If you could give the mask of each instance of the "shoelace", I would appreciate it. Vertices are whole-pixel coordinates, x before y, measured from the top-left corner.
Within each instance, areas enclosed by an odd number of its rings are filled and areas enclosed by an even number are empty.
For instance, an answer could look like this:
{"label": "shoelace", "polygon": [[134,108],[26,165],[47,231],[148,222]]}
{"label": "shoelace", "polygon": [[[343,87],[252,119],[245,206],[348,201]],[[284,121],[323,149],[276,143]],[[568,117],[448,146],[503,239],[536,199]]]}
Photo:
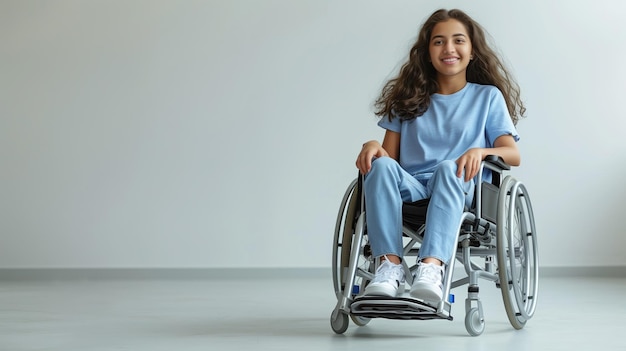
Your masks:
{"label": "shoelace", "polygon": [[400,282],[404,281],[403,276],[401,269],[394,267],[387,261],[386,261],[378,267],[374,280],[378,282],[389,280],[394,280]]}
{"label": "shoelace", "polygon": [[420,271],[418,274],[419,280],[425,280],[436,284],[441,287],[442,285],[442,280],[443,272],[441,267],[430,264],[420,264]]}

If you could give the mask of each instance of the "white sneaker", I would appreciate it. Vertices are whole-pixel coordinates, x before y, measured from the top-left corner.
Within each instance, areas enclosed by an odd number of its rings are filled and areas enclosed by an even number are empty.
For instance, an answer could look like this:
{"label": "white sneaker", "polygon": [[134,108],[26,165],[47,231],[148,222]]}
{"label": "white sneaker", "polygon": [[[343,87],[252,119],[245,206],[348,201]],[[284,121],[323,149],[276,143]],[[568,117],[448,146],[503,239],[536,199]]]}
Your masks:
{"label": "white sneaker", "polygon": [[[400,264],[394,264],[387,260],[385,260],[377,269],[374,278],[367,286],[363,295],[374,296],[384,296],[395,297],[401,294],[404,290],[405,276],[404,267]],[[400,289],[401,285],[403,289]]]}
{"label": "white sneaker", "polygon": [[431,263],[427,263],[419,262],[418,269],[411,288],[410,294],[412,297],[431,302],[438,302],[442,300],[443,292],[443,287],[444,267]]}

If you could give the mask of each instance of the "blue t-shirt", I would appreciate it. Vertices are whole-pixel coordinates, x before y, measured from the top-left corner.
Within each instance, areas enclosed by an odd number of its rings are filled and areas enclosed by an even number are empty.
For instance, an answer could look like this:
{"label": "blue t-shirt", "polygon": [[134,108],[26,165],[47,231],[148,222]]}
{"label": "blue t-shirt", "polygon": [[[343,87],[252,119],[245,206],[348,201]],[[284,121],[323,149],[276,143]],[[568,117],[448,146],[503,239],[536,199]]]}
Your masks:
{"label": "blue t-shirt", "polygon": [[496,86],[482,85],[468,82],[464,88],[451,95],[433,94],[427,111],[421,116],[409,121],[404,121],[398,118],[393,118],[391,122],[387,117],[383,117],[377,124],[381,127],[401,134],[399,158],[399,163],[406,171],[420,179],[428,179],[439,163],[445,160],[455,160],[471,148],[491,148],[498,137],[504,135],[512,135],[517,142],[519,137],[510,117],[503,95]]}

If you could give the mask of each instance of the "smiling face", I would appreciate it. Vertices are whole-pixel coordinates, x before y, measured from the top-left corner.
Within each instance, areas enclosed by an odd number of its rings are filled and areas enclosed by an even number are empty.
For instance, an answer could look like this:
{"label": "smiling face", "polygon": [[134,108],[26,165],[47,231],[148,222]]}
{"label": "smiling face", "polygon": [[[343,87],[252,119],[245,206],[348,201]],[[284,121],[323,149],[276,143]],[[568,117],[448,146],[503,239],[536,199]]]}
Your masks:
{"label": "smiling face", "polygon": [[465,84],[466,80],[466,71],[472,57],[472,47],[471,40],[464,25],[456,19],[450,19],[443,22],[437,23],[433,28],[430,39],[429,48],[430,59],[433,66],[437,72],[437,79],[440,84],[446,84],[453,81]]}

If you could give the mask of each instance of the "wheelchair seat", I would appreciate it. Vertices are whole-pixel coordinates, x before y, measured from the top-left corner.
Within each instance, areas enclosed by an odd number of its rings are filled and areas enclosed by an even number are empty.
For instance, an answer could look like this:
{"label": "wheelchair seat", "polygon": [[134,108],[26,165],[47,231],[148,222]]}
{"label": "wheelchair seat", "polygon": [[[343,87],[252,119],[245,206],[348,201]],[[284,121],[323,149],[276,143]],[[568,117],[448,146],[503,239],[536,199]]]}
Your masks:
{"label": "wheelchair seat", "polygon": [[420,226],[425,223],[426,219],[426,214],[428,206],[430,199],[423,199],[415,202],[404,203],[402,209],[402,216],[404,224],[409,226],[415,230]]}

